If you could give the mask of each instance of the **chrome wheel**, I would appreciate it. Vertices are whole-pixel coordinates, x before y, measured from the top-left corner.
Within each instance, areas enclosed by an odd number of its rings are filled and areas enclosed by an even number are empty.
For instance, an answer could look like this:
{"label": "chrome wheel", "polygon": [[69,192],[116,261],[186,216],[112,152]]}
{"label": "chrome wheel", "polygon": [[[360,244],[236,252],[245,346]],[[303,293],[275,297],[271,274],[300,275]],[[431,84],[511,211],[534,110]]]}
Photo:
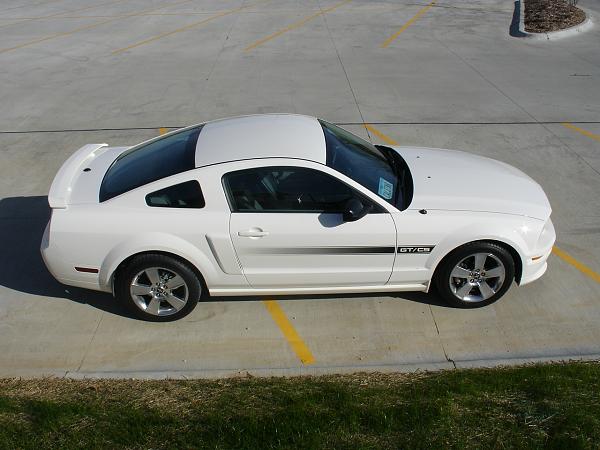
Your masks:
{"label": "chrome wheel", "polygon": [[150,267],[139,272],[133,279],[130,285],[130,294],[136,306],[146,313],[156,316],[168,316],[176,313],[182,309],[186,304],[188,300],[189,290],[187,284],[181,276],[172,270],[160,267]]}
{"label": "chrome wheel", "polygon": [[497,256],[491,253],[475,253],[464,258],[454,267],[450,274],[449,283],[451,292],[459,299],[465,302],[481,302],[490,298],[502,288],[506,274],[505,266]]}

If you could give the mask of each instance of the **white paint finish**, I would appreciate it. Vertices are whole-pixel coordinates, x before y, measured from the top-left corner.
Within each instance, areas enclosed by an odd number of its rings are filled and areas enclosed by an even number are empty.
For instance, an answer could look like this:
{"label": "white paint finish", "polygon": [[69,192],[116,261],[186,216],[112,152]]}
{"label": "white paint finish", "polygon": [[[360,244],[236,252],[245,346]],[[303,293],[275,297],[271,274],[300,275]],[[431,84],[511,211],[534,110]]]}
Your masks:
{"label": "white paint finish", "polygon": [[[522,172],[504,163],[462,152],[436,149],[397,147],[414,174],[414,199],[408,210],[401,212],[353,180],[324,165],[325,153],[323,133],[317,119],[294,115],[261,115],[220,120],[205,125],[198,141],[197,161],[202,167],[153,182],[99,204],[97,198],[101,174],[126,147],[106,148],[96,157],[97,148],[84,147],[64,164],[53,183],[51,205],[66,206],[55,210],[42,249],[44,260],[55,277],[65,284],[106,291],[111,291],[113,273],[123,260],[140,252],[166,251],[186,259],[201,272],[211,292],[227,295],[275,293],[361,292],[383,290],[427,290],[435,269],[444,256],[459,246],[475,240],[495,240],[511,245],[521,257],[524,283],[534,280],[545,271],[546,261],[555,237],[554,228],[545,221],[551,212],[548,201],[540,186]],[[290,213],[231,213],[222,184],[222,176],[230,171],[265,166],[298,166],[320,171],[337,178],[382,207],[387,213],[370,214],[355,222],[342,222],[340,214]],[[207,205],[201,209],[151,208],[144,203],[148,193],[189,180],[199,180]],[[385,247],[394,251],[365,253],[322,252],[330,247]],[[397,246],[433,246],[430,254],[396,253]],[[55,193],[71,186],[82,191],[62,196]],[[98,274],[75,271],[76,266],[99,269]],[[240,236],[250,230],[262,231],[263,237]],[[91,172],[76,173],[85,166],[91,166]],[[219,140],[231,151],[219,150]],[[427,215],[417,212],[420,208],[428,209]],[[530,258],[541,255],[545,256],[534,262]],[[307,247],[322,251],[311,254]],[[284,157],[277,157],[279,147]]]}
{"label": "white paint finish", "polygon": [[100,150],[107,147],[107,144],[87,144],[79,149],[69,157],[61,167],[59,171],[55,177],[50,189],[48,196],[48,200],[51,207],[56,208],[65,208],[70,201],[74,180],[78,175],[79,171],[96,156],[96,152],[100,153]]}
{"label": "white paint finish", "polygon": [[287,114],[271,114],[267,115],[254,115],[223,119],[207,123],[203,128],[198,139],[196,154],[196,167],[225,162],[255,158],[297,158],[310,160],[325,164],[325,140],[321,126],[315,118],[306,116]]}
{"label": "white paint finish", "polygon": [[[97,203],[99,196],[99,188],[106,172],[117,157],[130,147],[107,147],[95,152],[96,156],[83,162],[79,168],[71,183],[72,187],[72,191],[68,203],[71,204],[82,204]],[[83,170],[90,169],[87,171]]]}
{"label": "white paint finish", "polygon": [[[398,232],[398,246],[407,245],[435,245],[431,254],[397,254],[394,270],[389,283],[397,283],[429,280],[440,261],[452,250],[464,244],[478,240],[495,240],[509,245],[518,252],[523,263],[523,284],[542,267],[554,243],[555,233],[551,221],[547,223],[523,216],[481,212],[434,210],[429,210],[427,214],[421,214],[417,211],[411,209],[393,214]],[[534,261],[530,258],[546,254],[544,258]]]}
{"label": "white paint finish", "polygon": [[411,209],[433,209],[444,210],[490,212],[528,216],[546,221],[550,215],[551,209],[545,193],[537,183],[521,171],[505,163],[488,158],[459,151],[413,147],[394,147],[406,161],[410,168],[415,186]]}
{"label": "white paint finish", "polygon": [[[212,170],[199,169],[169,177],[139,188],[100,204],[72,205],[67,209],[54,210],[50,228],[49,248],[43,248],[44,259],[56,277],[63,283],[86,287],[93,279],[97,289],[110,291],[112,273],[125,258],[137,253],[147,251],[161,251],[175,253],[199,267],[208,284],[218,286],[222,283],[235,286],[246,281],[241,274],[226,275],[219,267],[206,238],[210,232],[217,238],[228,237],[229,210],[218,178],[211,177]],[[145,205],[145,195],[156,190],[193,179],[199,179],[208,202],[204,209],[151,208]],[[74,266],[100,268],[99,275],[76,272]],[[220,254],[221,260],[232,259],[234,255]],[[228,247],[218,247],[226,251]]]}
{"label": "white paint finish", "polygon": [[229,274],[240,274],[242,273],[240,264],[235,254],[235,250],[228,234],[224,232],[209,234],[206,235],[206,239],[216,261],[223,272]]}
{"label": "white paint finish", "polygon": [[[339,249],[354,247],[383,247],[391,250],[395,248],[396,232],[390,213],[370,214],[356,222],[343,222],[340,214],[298,213],[231,213],[230,234],[246,277],[253,288],[280,287],[284,288],[368,285],[385,285],[390,277],[395,256],[394,252],[364,253],[342,253]],[[247,230],[260,230],[268,234],[262,237],[239,236]],[[311,249],[320,249],[329,253],[311,253]]]}
{"label": "white paint finish", "polygon": [[317,295],[340,294],[347,294],[397,292],[423,292],[427,291],[427,286],[422,283],[404,283],[400,284],[370,285],[361,285],[355,284],[343,286],[326,286],[304,287],[283,287],[277,286],[269,288],[218,288],[210,289],[211,295],[226,296],[263,296],[268,295],[272,296],[279,295]]}

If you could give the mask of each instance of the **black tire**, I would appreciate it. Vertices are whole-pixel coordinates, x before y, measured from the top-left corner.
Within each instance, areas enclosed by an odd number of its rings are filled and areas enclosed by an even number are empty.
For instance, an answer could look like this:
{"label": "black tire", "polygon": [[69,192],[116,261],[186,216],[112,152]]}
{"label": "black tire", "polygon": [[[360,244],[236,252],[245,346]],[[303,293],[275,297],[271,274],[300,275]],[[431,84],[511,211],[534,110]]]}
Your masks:
{"label": "black tire", "polygon": [[[194,271],[189,265],[173,257],[157,254],[145,254],[133,258],[117,275],[115,281],[115,293],[118,300],[123,302],[129,311],[136,317],[143,320],[157,322],[164,322],[177,320],[189,314],[195,307],[203,294],[203,284]],[[164,287],[158,294],[152,293],[134,296],[131,290],[132,283],[137,278],[137,285],[143,285],[143,291],[147,288],[160,289]],[[185,284],[175,289],[170,290],[166,284],[174,278],[173,274],[179,275]],[[159,286],[152,282],[146,273],[153,273],[156,268],[161,280],[161,285]],[[158,306],[156,314],[150,313],[143,309],[144,304],[149,309],[151,303]],[[180,300],[175,307],[170,304],[176,299]],[[185,303],[181,303],[185,299]]]}
{"label": "black tire", "polygon": [[[445,301],[454,307],[463,308],[476,308],[488,305],[498,300],[508,291],[515,277],[515,264],[512,256],[508,250],[495,243],[481,241],[466,244],[454,250],[442,260],[435,273],[434,282],[438,292]],[[489,278],[481,277],[479,272],[475,272],[475,254],[484,254],[489,255],[484,261],[482,273],[486,276],[485,269],[494,274],[499,273],[504,269],[504,276],[495,278],[487,274]],[[460,273],[461,277],[453,277],[453,272],[456,267]],[[466,291],[467,295],[461,298],[460,294]],[[491,292],[495,292],[491,296],[485,297]],[[486,283],[487,287],[480,285]],[[471,279],[475,283],[470,283]]]}

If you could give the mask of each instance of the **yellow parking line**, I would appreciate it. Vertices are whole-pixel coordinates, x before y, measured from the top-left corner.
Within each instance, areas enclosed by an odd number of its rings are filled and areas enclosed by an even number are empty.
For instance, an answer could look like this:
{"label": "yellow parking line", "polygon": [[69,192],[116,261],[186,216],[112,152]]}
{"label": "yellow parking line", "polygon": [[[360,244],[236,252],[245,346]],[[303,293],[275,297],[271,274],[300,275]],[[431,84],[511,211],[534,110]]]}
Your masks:
{"label": "yellow parking line", "polygon": [[395,33],[383,42],[380,47],[385,48],[389,46],[395,39],[411,25],[421,16],[431,8],[435,4],[437,0],[434,0],[426,6],[422,8],[410,19]]}
{"label": "yellow parking line", "polygon": [[390,145],[400,145],[399,143],[390,137],[384,134],[380,131],[375,128],[371,125],[367,123],[364,124],[364,125],[366,129],[372,133],[380,139],[386,143]]}
{"label": "yellow parking line", "polygon": [[600,135],[598,135],[578,127],[572,124],[567,122],[563,122],[562,125],[579,133],[585,136],[595,140],[600,141]]}
{"label": "yellow parking line", "polygon": [[133,44],[126,47],[122,48],[112,51],[112,54],[118,54],[126,51],[157,40],[180,32],[188,30],[192,28],[200,26],[213,20],[224,16],[232,14],[239,11],[250,7],[255,5],[246,5],[230,10],[225,11],[209,17],[202,20],[171,31],[165,32],[155,36]]}
{"label": "yellow parking line", "polygon": [[573,266],[584,274],[591,278],[600,284],[600,275],[584,264],[578,261],[574,258],[562,250],[554,246],[552,252],[559,257],[569,264]]}
{"label": "yellow parking line", "polygon": [[[46,17],[42,16],[38,17],[23,17],[17,18],[23,21],[28,20],[33,20],[50,19],[48,18],[57,19],[95,19],[102,18],[100,19],[115,18],[122,18],[124,14],[110,14],[112,15],[104,14],[94,14],[92,15],[64,15],[53,17]],[[145,14],[139,14],[142,15],[147,15]],[[9,23],[5,25],[10,25]]]}
{"label": "yellow parking line", "polygon": [[9,23],[0,25],[0,28],[24,22],[35,20],[40,20],[50,18],[64,18],[63,15],[98,8],[103,6],[110,5],[116,3],[121,3],[125,1],[131,1],[129,0],[115,0],[110,2],[89,6],[82,8],[73,10],[63,11],[49,15],[45,16],[33,17],[27,18],[23,18],[14,22]]}
{"label": "yellow parking line", "polygon": [[3,12],[5,12],[11,10],[18,9],[26,7],[31,7],[45,4],[50,3],[54,3],[58,1],[63,1],[61,0],[48,0],[46,1],[45,1],[33,4],[22,5],[14,7],[8,8],[1,10],[0,9],[0,13]]}
{"label": "yellow parking line", "polygon": [[303,25],[313,19],[328,12],[330,12],[351,1],[352,0],[343,0],[335,5],[298,21],[270,35],[255,42],[244,49],[245,52],[249,51],[287,32],[297,28]]}
{"label": "yellow parking line", "polygon": [[307,365],[313,364],[316,360],[293,326],[278,303],[274,300],[263,300],[263,303],[282,332],[288,342],[302,363],[302,364]]}
{"label": "yellow parking line", "polygon": [[0,54],[29,46],[60,37],[68,36],[78,32],[87,30],[124,18],[137,16],[142,14],[185,3],[191,2],[193,0],[183,0],[178,2],[172,3],[153,9],[127,14],[91,24],[77,28],[67,32],[63,32],[48,36],[31,41],[12,47],[0,49]]}
{"label": "yellow parking line", "polygon": [[[121,18],[125,16],[122,14],[89,14],[85,15],[64,15],[49,17],[51,16],[27,17],[23,17],[13,18],[13,19],[22,21],[29,20],[36,20],[52,18],[57,19],[90,19],[99,18],[103,19],[110,18]],[[169,17],[174,16],[181,16],[204,15],[210,15],[210,12],[178,12],[176,13],[140,13],[135,16],[154,16],[161,17],[165,16]],[[130,1],[128,0],[120,0],[123,1]]]}
{"label": "yellow parking line", "polygon": [[159,129],[159,135],[161,135],[166,134],[169,130],[168,128],[162,127],[160,128]]}

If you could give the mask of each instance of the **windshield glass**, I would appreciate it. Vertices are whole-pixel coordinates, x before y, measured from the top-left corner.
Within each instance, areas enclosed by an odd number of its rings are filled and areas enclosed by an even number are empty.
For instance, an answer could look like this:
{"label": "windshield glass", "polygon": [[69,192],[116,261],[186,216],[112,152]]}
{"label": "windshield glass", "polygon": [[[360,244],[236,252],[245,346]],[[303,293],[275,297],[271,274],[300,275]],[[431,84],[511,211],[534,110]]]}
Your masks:
{"label": "windshield glass", "polygon": [[326,161],[327,165],[351,178],[391,204],[402,209],[401,200],[397,198],[401,190],[398,186],[399,180],[394,165],[393,156],[387,155],[379,148],[345,130],[327,122],[320,121],[324,131],[326,142]]}
{"label": "windshield glass", "polygon": [[100,190],[100,202],[104,201],[154,181],[195,168],[195,154],[197,140],[202,127],[200,126],[169,135],[126,151],[116,159],[105,174]]}

